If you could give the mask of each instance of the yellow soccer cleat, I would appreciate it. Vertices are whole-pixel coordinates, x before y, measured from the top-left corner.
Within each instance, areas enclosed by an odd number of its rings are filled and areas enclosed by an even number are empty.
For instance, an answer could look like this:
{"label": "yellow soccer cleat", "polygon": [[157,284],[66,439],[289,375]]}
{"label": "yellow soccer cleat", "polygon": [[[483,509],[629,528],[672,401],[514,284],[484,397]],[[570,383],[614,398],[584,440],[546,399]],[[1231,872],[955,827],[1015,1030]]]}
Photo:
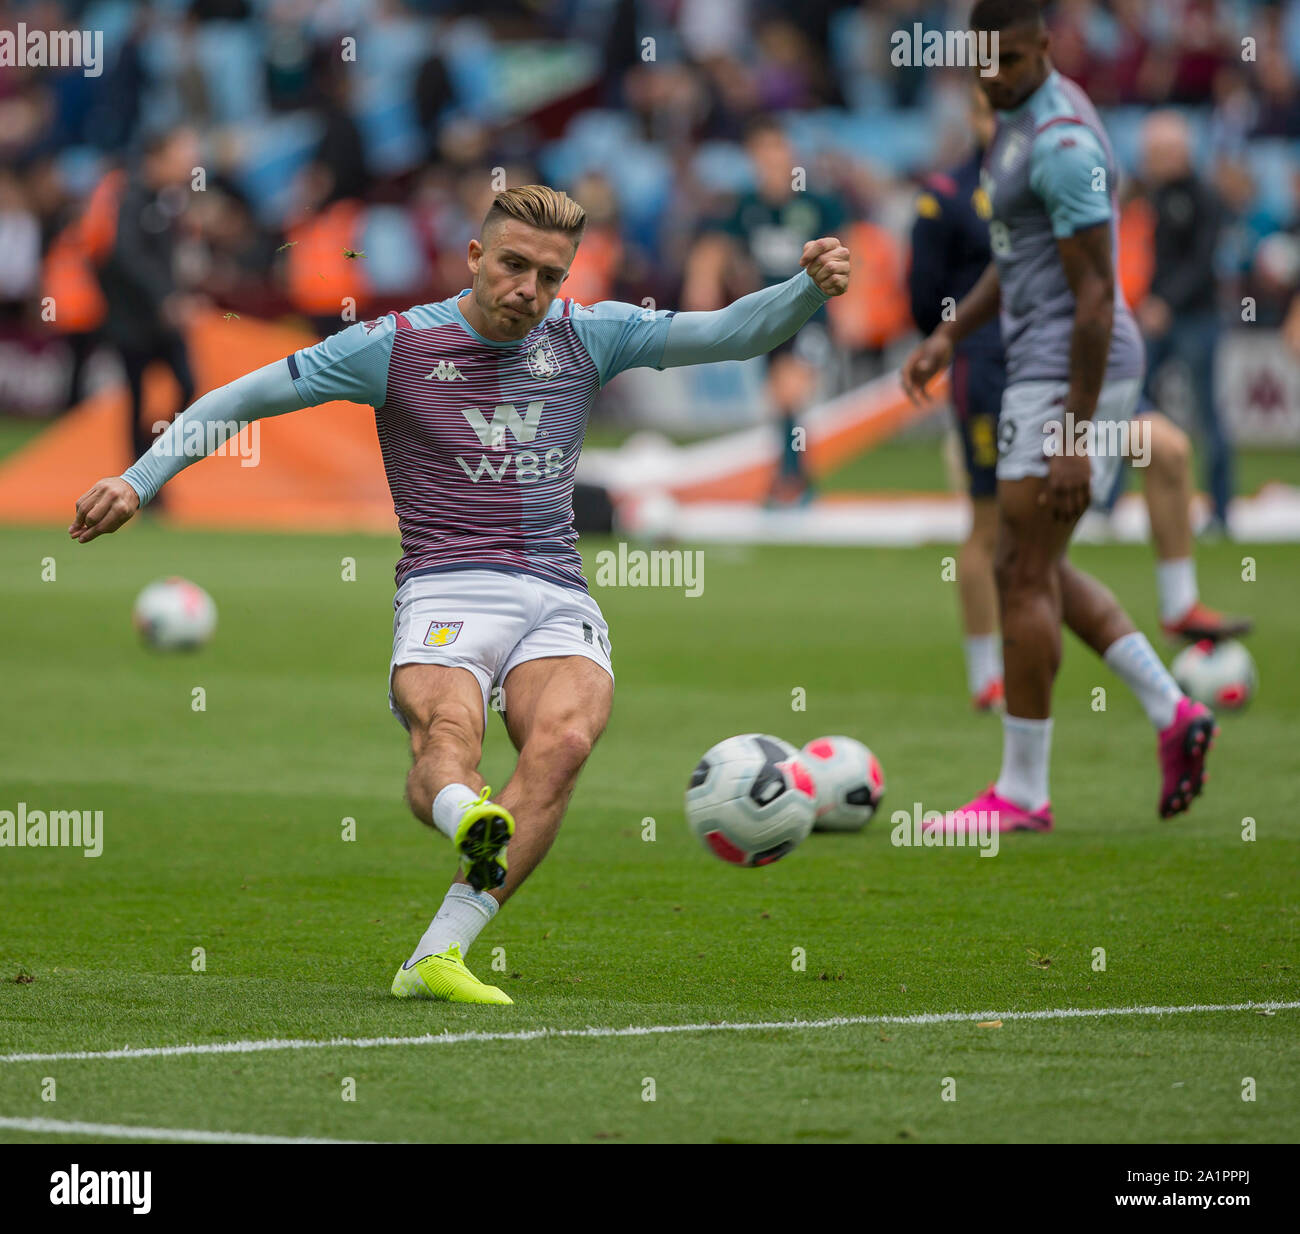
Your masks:
{"label": "yellow soccer cleat", "polygon": [[405,964],[397,971],[390,992],[396,997],[479,1004],[510,1005],[514,1001],[500,989],[483,983],[470,972],[462,959],[458,943],[452,943],[447,951],[425,957],[410,965]]}
{"label": "yellow soccer cleat", "polygon": [[454,838],[454,846],[461,859],[465,876],[475,891],[484,891],[502,886],[506,879],[507,865],[506,848],[515,831],[515,822],[509,811],[489,799],[491,789],[485,786],[477,800],[465,809]]}

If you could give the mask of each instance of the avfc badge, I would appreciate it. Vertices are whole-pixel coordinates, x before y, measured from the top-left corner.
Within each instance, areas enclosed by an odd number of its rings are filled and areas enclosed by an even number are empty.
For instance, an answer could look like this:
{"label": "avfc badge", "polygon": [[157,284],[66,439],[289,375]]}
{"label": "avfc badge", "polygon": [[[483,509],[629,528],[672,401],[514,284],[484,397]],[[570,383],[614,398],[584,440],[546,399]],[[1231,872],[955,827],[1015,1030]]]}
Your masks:
{"label": "avfc badge", "polygon": [[560,374],[560,367],[552,349],[548,338],[544,337],[528,350],[528,364],[530,372],[535,379],[542,380],[548,380]]}
{"label": "avfc badge", "polygon": [[424,645],[431,647],[443,647],[455,642],[463,626],[463,622],[449,622],[436,620],[431,622],[424,639]]}

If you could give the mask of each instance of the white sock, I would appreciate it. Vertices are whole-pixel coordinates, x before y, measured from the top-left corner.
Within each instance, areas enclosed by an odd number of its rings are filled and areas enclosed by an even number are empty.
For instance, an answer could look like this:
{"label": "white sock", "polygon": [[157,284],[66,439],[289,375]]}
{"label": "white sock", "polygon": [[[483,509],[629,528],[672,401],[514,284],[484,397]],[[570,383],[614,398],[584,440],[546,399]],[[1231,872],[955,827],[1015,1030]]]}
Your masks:
{"label": "white sock", "polygon": [[434,799],[432,810],[432,820],[436,828],[450,839],[454,839],[456,832],[465,809],[478,800],[479,793],[462,783],[453,782],[442,789]]}
{"label": "white sock", "polygon": [[1103,660],[1133,691],[1157,731],[1165,729],[1172,723],[1182,692],[1144,634],[1136,631],[1115,641],[1104,653]]}
{"label": "white sock", "polygon": [[965,636],[964,643],[969,690],[972,696],[977,696],[994,680],[1003,677],[1000,636],[993,634],[984,636]]}
{"label": "white sock", "polygon": [[485,892],[478,892],[464,884],[453,884],[449,889],[440,908],[408,961],[408,966],[426,956],[444,952],[454,943],[458,943],[462,958],[499,908],[498,902]]}
{"label": "white sock", "polygon": [[1175,622],[1185,615],[1198,601],[1199,595],[1196,574],[1195,559],[1189,558],[1156,561],[1156,576],[1160,618],[1162,622]]}
{"label": "white sock", "polygon": [[1053,719],[1018,718],[1005,713],[1003,717],[1004,747],[1002,769],[994,790],[998,795],[1032,813],[1048,803],[1049,798],[1048,779]]}

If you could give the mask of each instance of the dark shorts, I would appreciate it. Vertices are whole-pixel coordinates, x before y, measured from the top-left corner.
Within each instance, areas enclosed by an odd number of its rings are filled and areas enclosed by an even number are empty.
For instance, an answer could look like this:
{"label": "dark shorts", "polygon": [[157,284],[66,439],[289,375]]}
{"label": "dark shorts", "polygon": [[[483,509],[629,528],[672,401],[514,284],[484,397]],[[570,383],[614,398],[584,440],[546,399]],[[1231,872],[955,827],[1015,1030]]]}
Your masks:
{"label": "dark shorts", "polygon": [[1001,354],[961,353],[954,358],[950,378],[951,394],[957,426],[960,432],[969,482],[969,491],[972,498],[995,497],[997,488],[996,469],[998,458],[997,428],[1005,381],[1005,371]]}

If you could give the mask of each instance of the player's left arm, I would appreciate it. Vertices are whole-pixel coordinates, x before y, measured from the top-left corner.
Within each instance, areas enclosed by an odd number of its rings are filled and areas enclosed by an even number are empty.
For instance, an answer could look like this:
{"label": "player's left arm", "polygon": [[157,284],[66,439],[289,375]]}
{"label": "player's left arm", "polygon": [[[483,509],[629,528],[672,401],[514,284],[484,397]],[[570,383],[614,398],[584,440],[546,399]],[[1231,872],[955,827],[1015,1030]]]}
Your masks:
{"label": "player's left arm", "polygon": [[[1064,412],[1077,423],[1093,418],[1106,372],[1114,317],[1115,279],[1113,250],[1110,169],[1102,145],[1090,128],[1078,122],[1052,125],[1038,136],[1031,158],[1030,185],[1043,202],[1050,219],[1065,277],[1074,296],[1075,308],[1070,341],[1068,387]],[[1059,521],[1071,522],[1082,515],[1090,501],[1091,464],[1086,454],[1061,452],[1050,457],[1047,492],[1041,498]]]}
{"label": "player's left arm", "polygon": [[1095,411],[1105,374],[1113,325],[1115,284],[1111,231],[1109,221],[1058,239],[1057,245],[1065,275],[1076,300],[1069,355],[1069,388],[1065,410],[1072,412],[1076,422],[1091,418]]}
{"label": "player's left arm", "polygon": [[831,297],[843,294],[848,284],[850,257],[848,249],[832,236],[809,241],[804,247],[800,264],[803,272],[784,282],[744,296],[722,309],[711,312],[682,312],[671,319],[660,363],[661,368],[730,360],[746,360],[765,353],[791,337]]}
{"label": "player's left arm", "polygon": [[1037,136],[1031,158],[1030,185],[1042,201],[1050,219],[1065,277],[1076,299],[1069,362],[1069,387],[1066,408],[1078,421],[1093,417],[1104,377],[1114,317],[1115,276],[1111,226],[1113,207],[1109,164],[1097,136],[1087,126],[1077,123],[1054,124]]}
{"label": "player's left arm", "polygon": [[717,311],[675,312],[610,301],[575,308],[573,316],[575,332],[595,362],[601,386],[622,371],[635,367],[663,368],[720,361],[748,359],[764,353],[792,336],[831,296],[842,294],[848,285],[849,251],[831,236],[806,243],[801,260],[802,271],[787,281],[747,295]]}

